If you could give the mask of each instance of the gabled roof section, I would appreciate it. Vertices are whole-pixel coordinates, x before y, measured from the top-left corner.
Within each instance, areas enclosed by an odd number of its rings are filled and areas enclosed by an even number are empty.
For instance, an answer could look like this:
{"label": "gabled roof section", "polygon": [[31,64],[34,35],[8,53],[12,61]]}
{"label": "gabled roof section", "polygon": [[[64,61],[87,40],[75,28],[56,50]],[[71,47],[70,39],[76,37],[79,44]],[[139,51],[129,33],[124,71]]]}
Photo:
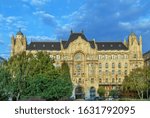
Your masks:
{"label": "gabled roof section", "polygon": [[128,50],[128,48],[121,42],[96,42],[96,43],[98,50]]}
{"label": "gabled roof section", "polygon": [[86,37],[83,32],[81,33],[75,33],[71,32],[71,33],[68,40],[64,46],[64,48],[67,48],[71,42],[72,42],[78,38],[80,36],[82,36],[80,37],[86,41],[88,41]]}
{"label": "gabled roof section", "polygon": [[27,50],[54,50],[58,51],[61,50],[60,42],[32,42],[27,46]]}
{"label": "gabled roof section", "polygon": [[93,48],[94,50],[95,46],[94,41],[88,41],[90,44],[91,48]]}

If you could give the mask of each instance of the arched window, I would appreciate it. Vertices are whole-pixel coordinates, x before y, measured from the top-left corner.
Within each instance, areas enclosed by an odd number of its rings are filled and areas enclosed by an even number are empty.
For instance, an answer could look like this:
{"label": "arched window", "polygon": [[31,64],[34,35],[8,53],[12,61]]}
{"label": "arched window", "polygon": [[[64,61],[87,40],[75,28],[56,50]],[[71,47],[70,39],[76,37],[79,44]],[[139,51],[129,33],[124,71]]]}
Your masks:
{"label": "arched window", "polygon": [[112,83],[116,82],[115,81],[114,77],[113,79],[112,77]]}
{"label": "arched window", "polygon": [[112,63],[112,68],[115,68],[115,63]]}
{"label": "arched window", "polygon": [[133,58],[137,58],[137,55],[135,53]]}
{"label": "arched window", "polygon": [[99,83],[103,82],[102,81],[101,77],[100,79],[99,77]]}
{"label": "arched window", "polygon": [[106,78],[105,82],[108,83],[108,78]]}
{"label": "arched window", "polygon": [[127,75],[127,70],[126,71],[125,69],[124,74]]}
{"label": "arched window", "polygon": [[115,70],[112,70],[112,74],[114,75],[115,74]]}
{"label": "arched window", "polygon": [[121,68],[121,63],[118,63],[118,68]]}
{"label": "arched window", "polygon": [[119,84],[121,82],[121,78],[119,78],[118,80]]}
{"label": "arched window", "polygon": [[102,68],[102,64],[100,62],[99,67],[100,68]]}
{"label": "arched window", "polygon": [[108,75],[108,70],[107,71],[106,69],[105,74]]}
{"label": "arched window", "polygon": [[128,66],[127,62],[126,64],[125,62],[125,68],[129,67]]}
{"label": "arched window", "polygon": [[83,54],[79,52],[80,53],[76,53],[74,57],[75,61],[83,61],[84,59],[84,55]]}
{"label": "arched window", "polygon": [[94,78],[91,78],[91,83],[94,83]]}
{"label": "arched window", "polygon": [[105,66],[105,68],[108,68],[108,63],[106,63]]}
{"label": "arched window", "polygon": [[99,70],[99,74],[101,75],[102,74],[102,70]]}
{"label": "arched window", "polygon": [[96,95],[96,89],[93,87],[91,87],[90,90],[90,97],[93,101]]}
{"label": "arched window", "polygon": [[79,78],[78,83],[79,83],[83,82],[81,80],[81,78]]}
{"label": "arched window", "polygon": [[118,75],[121,75],[121,70],[118,70]]}

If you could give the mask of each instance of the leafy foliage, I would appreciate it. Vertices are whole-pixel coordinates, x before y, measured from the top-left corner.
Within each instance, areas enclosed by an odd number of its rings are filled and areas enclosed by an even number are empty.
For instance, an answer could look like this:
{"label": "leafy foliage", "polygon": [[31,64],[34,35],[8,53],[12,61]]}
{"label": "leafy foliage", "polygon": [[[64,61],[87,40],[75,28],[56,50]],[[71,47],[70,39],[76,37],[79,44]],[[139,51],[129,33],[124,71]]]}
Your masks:
{"label": "leafy foliage", "polygon": [[140,99],[143,99],[144,90],[145,92],[146,90],[149,86],[147,81],[146,78],[146,74],[144,70],[145,69],[136,68],[138,69],[133,70],[128,77],[125,78],[123,84],[124,89],[127,90],[132,91],[136,91]]}
{"label": "leafy foliage", "polygon": [[[5,66],[8,73],[9,74],[2,72],[4,71],[0,71],[0,76],[12,75],[10,76],[12,77],[0,77],[4,80],[0,82],[3,82],[5,80],[5,81],[9,79],[10,80],[4,83],[7,83],[10,88],[11,86],[11,97],[15,99],[16,100],[22,100],[32,97],[40,97],[41,99],[50,100],[63,100],[71,96],[72,88],[72,84],[69,71],[69,68],[66,62],[62,67],[63,69],[58,68],[58,69],[53,66],[54,61],[50,58],[48,54],[44,52],[39,52],[33,55],[32,53],[27,54],[24,52],[22,53],[14,56],[9,59]],[[9,82],[12,84],[8,84]],[[1,92],[4,93],[6,92]]]}
{"label": "leafy foliage", "polygon": [[99,87],[97,93],[98,91],[99,96],[104,96],[105,95],[105,91],[106,92],[104,87]]}

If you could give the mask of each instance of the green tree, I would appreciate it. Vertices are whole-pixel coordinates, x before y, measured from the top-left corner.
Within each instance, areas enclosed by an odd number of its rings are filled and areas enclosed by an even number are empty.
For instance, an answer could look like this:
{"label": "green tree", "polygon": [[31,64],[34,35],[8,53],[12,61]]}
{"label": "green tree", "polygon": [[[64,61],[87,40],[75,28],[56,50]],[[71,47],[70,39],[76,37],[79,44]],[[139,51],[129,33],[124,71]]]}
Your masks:
{"label": "green tree", "polygon": [[123,87],[125,90],[136,91],[140,99],[143,99],[144,92],[144,90],[145,92],[148,87],[148,85],[145,78],[145,74],[143,70],[143,69],[138,68],[134,70],[133,70],[128,77],[125,78],[123,83]]}
{"label": "green tree", "polygon": [[103,87],[99,87],[97,92],[99,95],[100,96],[104,96],[106,91],[105,92],[105,88]]}
{"label": "green tree", "polygon": [[11,84],[11,78],[10,74],[6,68],[5,69],[4,65],[0,65],[0,100],[8,100],[11,95],[11,89],[12,91]]}
{"label": "green tree", "polygon": [[149,98],[149,94],[150,84],[150,67],[144,67],[143,72],[144,70],[145,77],[144,75],[146,83],[147,84],[147,88],[146,92],[147,100]]}
{"label": "green tree", "polygon": [[118,96],[118,90],[111,90],[109,93],[110,96],[114,97]]}
{"label": "green tree", "polygon": [[72,84],[70,75],[69,71],[69,67],[67,63],[63,63],[62,66],[62,68],[55,68],[53,65],[54,61],[50,58],[48,53],[44,52],[39,52],[33,55],[32,53],[26,54],[24,51],[23,53],[16,55],[10,58],[8,62],[7,67],[13,77],[11,81],[12,81],[12,89],[13,97],[17,100],[24,99],[26,98],[39,96],[43,99],[50,100],[57,100],[61,99],[62,100],[67,98],[71,96],[72,90]]}

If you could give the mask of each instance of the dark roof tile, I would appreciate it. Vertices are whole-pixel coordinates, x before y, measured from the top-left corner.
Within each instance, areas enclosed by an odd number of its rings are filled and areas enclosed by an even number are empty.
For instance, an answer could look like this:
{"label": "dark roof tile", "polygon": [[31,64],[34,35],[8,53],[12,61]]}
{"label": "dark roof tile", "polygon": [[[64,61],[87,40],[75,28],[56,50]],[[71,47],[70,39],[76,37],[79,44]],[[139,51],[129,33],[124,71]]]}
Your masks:
{"label": "dark roof tile", "polygon": [[121,42],[96,42],[98,50],[128,50],[128,48]]}
{"label": "dark roof tile", "polygon": [[60,43],[61,42],[32,42],[27,46],[27,50],[57,50],[57,51],[61,50]]}

